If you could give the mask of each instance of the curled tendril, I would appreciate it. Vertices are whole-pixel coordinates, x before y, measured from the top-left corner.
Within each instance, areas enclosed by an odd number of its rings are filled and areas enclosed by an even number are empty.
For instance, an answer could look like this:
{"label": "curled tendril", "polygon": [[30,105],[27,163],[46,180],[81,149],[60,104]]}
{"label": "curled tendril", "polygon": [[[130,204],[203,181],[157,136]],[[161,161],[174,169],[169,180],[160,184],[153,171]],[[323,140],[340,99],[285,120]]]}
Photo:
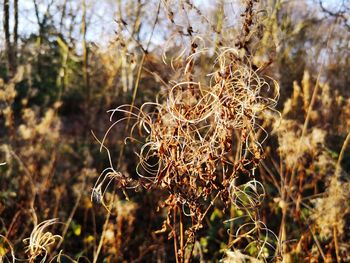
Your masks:
{"label": "curled tendril", "polygon": [[43,256],[40,262],[45,262],[48,255],[49,248],[58,240],[63,238],[59,235],[55,235],[48,231],[46,229],[50,226],[58,223],[57,219],[50,219],[42,222],[35,226],[32,231],[30,237],[23,240],[24,242],[29,244],[26,247],[26,253],[28,253],[30,262],[34,262],[39,256]]}
{"label": "curled tendril", "polygon": [[235,180],[232,180],[229,189],[230,196],[232,200],[232,202],[237,208],[242,209],[253,209],[261,205],[262,202],[265,196],[265,190],[262,184],[258,181],[254,179],[242,185],[238,186],[235,185]]}

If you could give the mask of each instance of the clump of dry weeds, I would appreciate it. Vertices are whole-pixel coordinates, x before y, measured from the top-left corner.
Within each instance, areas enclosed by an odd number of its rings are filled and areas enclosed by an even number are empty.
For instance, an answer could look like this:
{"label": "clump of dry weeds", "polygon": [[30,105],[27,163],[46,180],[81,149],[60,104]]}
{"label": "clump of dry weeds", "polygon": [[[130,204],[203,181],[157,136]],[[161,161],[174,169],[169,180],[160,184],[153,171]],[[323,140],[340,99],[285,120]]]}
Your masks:
{"label": "clump of dry weeds", "polygon": [[[264,111],[273,110],[278,96],[278,85],[274,81],[272,86],[254,71],[249,63],[242,63],[239,59],[239,51],[233,48],[222,48],[218,50],[213,72],[208,74],[208,85],[193,81],[183,81],[172,86],[168,93],[164,102],[145,103],[140,108],[124,105],[109,111],[111,121],[118,112],[127,115],[113,123],[101,142],[101,148],[108,150],[104,145],[106,137],[114,126],[130,117],[134,121],[128,139],[136,142],[139,135],[144,139],[138,155],[139,161],[136,171],[140,179],[136,180],[126,176],[115,170],[110,158],[110,166],[101,175],[94,186],[92,198],[104,203],[103,196],[114,178],[122,188],[132,188],[143,187],[147,189],[160,188],[169,191],[169,196],[165,203],[169,208],[168,218],[164,225],[175,234],[174,225],[169,222],[176,219],[177,210],[192,218],[192,225],[186,232],[188,245],[195,241],[195,234],[201,227],[205,215],[218,197],[228,206],[232,204],[249,209],[258,207],[265,194],[262,184],[254,180],[245,185],[237,186],[235,180],[241,173],[247,178],[251,178],[263,154],[261,144],[267,135],[260,140],[256,134],[258,131],[266,133],[259,123],[259,119]],[[228,156],[232,152],[234,133],[238,133],[240,142],[236,146],[240,156],[238,161],[232,162]],[[198,55],[207,52],[204,48],[188,56],[184,72],[185,76]],[[255,225],[252,231],[266,229],[262,222],[256,223],[257,218],[250,215]],[[241,235],[242,228],[236,232],[237,237]],[[263,246],[267,243],[262,241]]]}
{"label": "clump of dry weeds", "polygon": [[26,252],[29,256],[29,262],[36,262],[36,259],[40,257],[40,262],[45,262],[47,258],[50,248],[54,243],[62,238],[60,235],[55,235],[45,229],[57,223],[57,219],[50,219],[42,222],[35,226],[29,238],[24,239],[24,242],[28,244],[26,248]]}
{"label": "clump of dry weeds", "polygon": [[[168,47],[165,48],[163,61],[170,64],[176,75],[176,81],[166,84],[168,88],[157,101],[145,103],[139,107],[132,105],[123,105],[108,111],[112,124],[100,141],[101,149],[107,152],[109,159],[109,167],[104,170],[97,180],[92,192],[92,199],[102,203],[108,210],[113,206],[106,203],[105,194],[114,181],[124,192],[128,189],[162,189],[168,193],[168,198],[162,203],[167,209],[167,217],[160,232],[169,231],[169,237],[174,239],[175,258],[177,262],[189,261],[192,256],[197,232],[203,227],[203,222],[210,209],[220,201],[226,209],[232,206],[244,212],[245,223],[234,232],[230,233],[231,237],[228,246],[233,247],[240,243],[244,244],[242,250],[243,254],[251,247],[256,248],[255,258],[266,259],[275,255],[277,238],[260,219],[258,208],[264,199],[265,193],[264,186],[254,178],[256,168],[263,157],[262,144],[268,135],[261,125],[265,111],[274,111],[279,95],[279,85],[271,78],[263,78],[258,67],[252,64],[249,49],[252,39],[252,28],[256,23],[254,1],[246,1],[242,31],[236,42],[234,47],[224,47],[221,43],[207,49],[205,39],[195,35],[194,30],[189,24],[186,35],[182,29],[181,34],[189,37],[189,49],[184,49],[173,59],[169,60],[166,55]],[[131,123],[130,134],[126,139],[139,146],[137,154],[138,162],[136,169],[137,178],[120,172],[113,164],[112,158],[105,142],[112,130],[123,121],[127,122],[126,128]],[[212,58],[212,63],[208,70],[196,71],[198,60]],[[171,23],[176,24],[169,2],[166,6]],[[183,13],[189,8],[194,8],[189,1],[180,5]],[[199,9],[195,9],[197,14],[202,15]],[[115,121],[115,116],[122,116]],[[236,157],[232,158],[234,152]]]}

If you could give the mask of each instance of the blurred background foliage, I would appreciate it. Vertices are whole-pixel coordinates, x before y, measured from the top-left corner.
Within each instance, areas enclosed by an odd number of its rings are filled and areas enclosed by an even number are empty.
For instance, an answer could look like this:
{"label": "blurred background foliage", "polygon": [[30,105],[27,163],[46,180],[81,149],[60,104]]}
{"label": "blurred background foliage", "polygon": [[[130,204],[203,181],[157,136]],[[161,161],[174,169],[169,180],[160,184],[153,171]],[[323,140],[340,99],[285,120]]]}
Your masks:
{"label": "blurred background foliage", "polygon": [[[179,80],[176,63],[172,68],[161,58],[164,51],[169,57],[176,56],[183,46],[188,46],[190,36],[205,35],[207,44],[214,46],[235,44],[237,35],[240,30],[245,1],[206,1],[80,0],[2,0],[2,24],[0,50],[0,161],[0,194],[0,242],[0,262],[11,261],[11,245],[19,258],[28,258],[23,241],[39,222],[56,217],[62,224],[53,225],[50,231],[62,236],[63,240],[50,247],[50,259],[63,250],[62,263],[70,259],[95,262],[175,262],[172,242],[165,233],[158,233],[166,214],[161,208],[164,194],[160,191],[128,192],[129,202],[122,193],[109,192],[109,198],[114,198],[114,210],[107,218],[103,207],[90,201],[91,190],[98,176],[106,166],[109,158],[98,150],[100,146],[90,131],[100,139],[110,125],[107,110],[126,103],[138,105],[146,101],[153,101],[167,89],[168,82]],[[277,106],[282,116],[280,121],[267,117],[263,125],[270,135],[264,146],[266,152],[257,176],[264,185],[267,193],[261,212],[264,221],[281,239],[284,262],[350,262],[350,228],[349,184],[350,154],[346,141],[350,128],[350,23],[349,19],[350,5],[348,1],[296,0],[260,0],[255,10],[257,19],[254,34],[248,43],[254,65],[279,82],[281,95]],[[229,262],[245,262],[235,250],[225,254],[230,238],[227,231],[242,224],[241,220],[225,223],[228,217],[217,207],[208,216],[205,229],[199,233],[194,250],[194,262],[215,262],[224,258]],[[137,159],[131,146],[124,144],[124,137],[128,135],[124,126],[118,126],[106,141],[117,166],[124,173],[134,176]],[[196,62],[196,72],[211,72],[212,56]],[[241,211],[232,209],[231,215],[239,216]],[[254,255],[253,247],[245,252]]]}

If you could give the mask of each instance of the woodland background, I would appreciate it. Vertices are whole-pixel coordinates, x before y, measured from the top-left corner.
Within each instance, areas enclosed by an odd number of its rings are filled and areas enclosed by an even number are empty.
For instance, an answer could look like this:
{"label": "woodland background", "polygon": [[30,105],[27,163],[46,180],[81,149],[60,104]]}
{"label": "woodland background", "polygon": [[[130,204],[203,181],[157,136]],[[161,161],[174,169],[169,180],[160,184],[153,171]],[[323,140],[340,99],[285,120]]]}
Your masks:
{"label": "woodland background", "polygon": [[[110,215],[99,202],[92,202],[90,196],[96,180],[108,163],[108,157],[94,136],[101,139],[111,123],[106,111],[123,104],[132,104],[138,106],[147,101],[154,101],[170,81],[177,78],[180,70],[163,62],[163,53],[173,56],[187,46],[191,37],[200,36],[213,47],[235,45],[237,37],[242,30],[242,19],[247,1],[209,1],[77,0],[2,0],[0,40],[0,205],[0,262],[12,262],[11,250],[20,259],[27,259],[31,262],[39,262],[44,253],[33,259],[24,242],[38,223],[54,218],[64,224],[52,224],[49,232],[62,236],[48,250],[47,262],[55,256],[63,262],[175,262],[173,243],[168,237],[168,233],[158,233],[167,214],[160,208],[165,194],[160,190],[127,191],[129,202],[121,191],[108,190],[110,196],[114,195],[114,208]],[[280,84],[280,96],[277,107],[282,116],[279,122],[268,119],[262,124],[269,135],[263,145],[264,157],[255,176],[265,186],[266,196],[260,208],[261,218],[280,239],[284,262],[350,262],[350,160],[349,140],[350,122],[350,2],[345,0],[330,1],[316,0],[261,0],[255,4],[253,26],[248,44],[252,63],[262,74],[273,77]],[[230,253],[228,229],[240,224],[239,219],[230,225],[224,221],[239,214],[238,209],[225,214],[222,209],[216,208],[209,212],[203,229],[198,233],[193,254],[193,262],[215,262],[225,258],[229,262]],[[128,133],[123,124],[112,131],[106,142],[116,165],[121,172],[134,177],[137,160],[133,146],[123,142]],[[208,56],[195,63],[196,72],[209,72],[213,59]],[[252,247],[246,254],[255,255]]]}

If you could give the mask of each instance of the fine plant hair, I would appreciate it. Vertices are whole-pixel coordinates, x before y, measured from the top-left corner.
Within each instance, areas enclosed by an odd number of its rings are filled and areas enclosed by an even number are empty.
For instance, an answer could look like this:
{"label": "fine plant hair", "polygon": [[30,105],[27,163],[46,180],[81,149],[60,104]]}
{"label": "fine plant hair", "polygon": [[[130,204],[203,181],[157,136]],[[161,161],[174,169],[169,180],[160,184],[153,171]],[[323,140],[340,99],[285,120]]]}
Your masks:
{"label": "fine plant hair", "polygon": [[51,226],[58,223],[57,219],[51,219],[43,221],[34,227],[30,236],[23,241],[28,244],[26,247],[26,252],[29,257],[29,262],[36,262],[37,257],[41,257],[40,262],[46,262],[50,248],[54,243],[62,238],[60,235],[55,235],[45,229]]}
{"label": "fine plant hair", "polygon": [[[234,250],[238,247],[244,254],[252,245],[258,249],[253,256],[259,260],[270,261],[278,252],[274,244],[278,243],[278,237],[260,220],[259,207],[263,201],[265,194],[264,186],[254,178],[256,168],[263,157],[262,144],[269,135],[261,125],[263,114],[268,111],[274,111],[279,95],[279,87],[277,82],[270,78],[266,80],[252,64],[250,54],[241,50],[248,50],[248,42],[249,26],[253,23],[250,18],[245,20],[240,44],[236,47],[222,46],[214,49],[206,47],[202,37],[191,37],[190,50],[184,49],[177,58],[170,63],[174,70],[176,61],[185,61],[184,66],[180,69],[181,77],[168,88],[163,97],[154,102],[147,102],[139,107],[133,105],[123,105],[108,111],[112,124],[106,132],[102,140],[97,140],[108,155],[109,165],[98,178],[92,191],[91,199],[99,202],[109,210],[113,205],[106,202],[105,194],[114,181],[124,192],[128,189],[163,189],[169,194],[163,205],[167,208],[167,217],[160,232],[170,231],[169,237],[174,238],[174,249],[176,262],[187,262],[191,260],[197,232],[202,229],[207,213],[220,202],[227,208],[233,206],[244,212],[244,223],[233,233],[229,233],[233,240],[227,245]],[[136,179],[119,171],[114,167],[111,155],[106,145],[106,140],[114,128],[123,121],[127,121],[127,128],[131,122],[130,134],[124,141],[130,141],[139,146]],[[200,77],[193,74],[197,61],[210,56],[214,57],[211,70]],[[253,1],[247,1],[246,16],[251,16],[253,12]],[[230,156],[235,150],[238,158],[234,161]],[[116,115],[124,117],[115,120]],[[164,62],[168,61],[164,53]],[[248,183],[239,183],[242,179]]]}

